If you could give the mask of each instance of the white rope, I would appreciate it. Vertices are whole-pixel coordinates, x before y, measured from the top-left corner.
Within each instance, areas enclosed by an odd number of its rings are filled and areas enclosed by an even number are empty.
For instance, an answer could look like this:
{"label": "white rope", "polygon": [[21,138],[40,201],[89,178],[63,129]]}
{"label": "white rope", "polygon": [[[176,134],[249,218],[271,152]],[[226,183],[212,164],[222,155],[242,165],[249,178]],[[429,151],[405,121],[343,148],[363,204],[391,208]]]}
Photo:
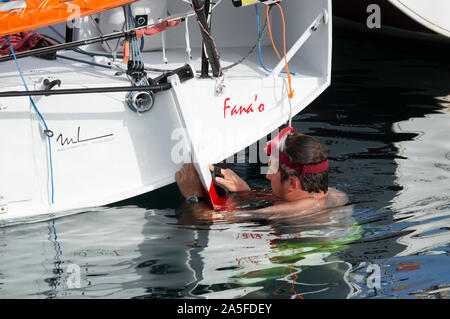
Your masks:
{"label": "white rope", "polygon": [[[288,96],[289,108],[289,116],[288,125],[291,126],[292,126],[292,103],[290,98]],[[287,95],[289,95],[289,90],[288,88],[289,86],[285,77],[283,80],[285,90],[286,90]]]}

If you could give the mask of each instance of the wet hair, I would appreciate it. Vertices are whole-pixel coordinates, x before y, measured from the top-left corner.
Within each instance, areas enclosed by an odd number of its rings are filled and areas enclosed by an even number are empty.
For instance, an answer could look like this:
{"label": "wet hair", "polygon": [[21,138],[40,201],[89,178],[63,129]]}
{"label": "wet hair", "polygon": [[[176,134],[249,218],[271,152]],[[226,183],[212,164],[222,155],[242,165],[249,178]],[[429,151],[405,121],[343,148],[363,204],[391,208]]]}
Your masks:
{"label": "wet hair", "polygon": [[[328,147],[323,144],[317,139],[311,136],[299,133],[294,133],[286,138],[286,153],[288,154],[293,165],[314,164],[320,163],[328,159],[329,151]],[[325,172],[313,174],[305,174],[304,178],[301,178],[301,172],[296,171],[283,164],[281,164],[279,168],[281,175],[281,181],[284,182],[291,176],[297,177],[300,181],[302,190],[309,192],[318,193],[322,191],[327,192],[328,190],[328,168]]]}

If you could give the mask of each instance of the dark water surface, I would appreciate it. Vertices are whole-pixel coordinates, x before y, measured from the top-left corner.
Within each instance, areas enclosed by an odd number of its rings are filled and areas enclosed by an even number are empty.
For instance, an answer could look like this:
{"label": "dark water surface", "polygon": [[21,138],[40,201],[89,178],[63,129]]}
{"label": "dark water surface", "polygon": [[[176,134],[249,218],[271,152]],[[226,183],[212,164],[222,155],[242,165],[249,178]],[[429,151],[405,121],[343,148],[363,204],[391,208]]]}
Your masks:
{"label": "dark water surface", "polygon": [[[430,46],[426,44],[392,39],[376,39],[337,30],[334,41],[333,84],[327,91],[294,120],[294,128],[317,137],[331,148],[330,185],[349,193],[351,204],[345,207],[306,218],[287,216],[264,222],[252,220],[229,222],[219,219],[214,224],[195,217],[182,204],[181,197],[174,185],[128,201],[86,213],[38,223],[0,228],[0,298],[11,298],[320,298],[450,298],[450,144],[449,140],[450,108],[450,88],[449,45]],[[234,164],[233,168],[255,188],[267,188],[269,184],[255,164]]]}

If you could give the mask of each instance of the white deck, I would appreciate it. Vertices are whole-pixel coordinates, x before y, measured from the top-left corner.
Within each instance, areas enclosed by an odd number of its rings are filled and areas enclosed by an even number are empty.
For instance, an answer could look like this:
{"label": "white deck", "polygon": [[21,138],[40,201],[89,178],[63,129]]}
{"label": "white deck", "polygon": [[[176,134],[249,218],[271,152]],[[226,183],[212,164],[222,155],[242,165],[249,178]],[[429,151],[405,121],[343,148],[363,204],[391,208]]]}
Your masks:
{"label": "white deck", "polygon": [[[47,60],[31,57],[18,60],[20,66],[28,85],[33,85],[35,81],[40,84],[40,79],[49,76],[60,79],[63,85],[59,89],[63,89],[65,85],[78,85],[86,87],[95,87],[102,86],[108,83],[114,83],[118,85],[130,85],[127,76],[116,76],[117,69],[111,70],[82,63],[59,58],[55,60]],[[147,66],[157,69],[171,70],[190,62],[198,72],[201,68],[201,57],[197,54],[193,54],[192,60],[188,61],[186,52],[182,49],[167,49],[168,64],[163,63],[161,51],[142,53]],[[239,80],[256,79],[264,79],[268,74],[259,64],[257,49],[247,59],[240,64],[224,72],[227,78]],[[19,90],[24,90],[23,85],[14,60],[1,63],[0,84],[0,91],[10,90],[12,86],[17,86]],[[312,66],[308,64],[300,57],[289,63],[290,71],[298,73],[292,77],[305,80],[322,76],[318,70],[314,70]],[[249,52],[250,47],[238,47],[234,48],[220,48],[221,66],[226,67],[236,62]],[[279,62],[272,47],[264,46],[262,50],[263,61],[266,67],[271,69]],[[73,51],[67,50],[57,54],[90,62],[96,62],[93,58]],[[126,66],[119,58],[116,62],[125,70]],[[160,73],[148,71],[149,77],[160,75]],[[105,57],[106,60],[97,62],[103,65],[107,65],[107,61],[113,60]]]}

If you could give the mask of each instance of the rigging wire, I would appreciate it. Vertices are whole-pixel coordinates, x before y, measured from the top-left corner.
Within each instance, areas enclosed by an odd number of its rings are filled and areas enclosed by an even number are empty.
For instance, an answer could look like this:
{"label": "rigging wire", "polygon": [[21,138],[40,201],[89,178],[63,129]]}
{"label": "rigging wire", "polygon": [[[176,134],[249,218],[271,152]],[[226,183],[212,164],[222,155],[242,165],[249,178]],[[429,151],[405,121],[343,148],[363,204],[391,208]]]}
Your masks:
{"label": "rigging wire", "polygon": [[267,25],[267,19],[262,32],[260,30],[260,20],[258,8],[258,4],[255,4],[256,17],[257,21],[258,42],[259,56],[259,61],[262,68],[266,71],[270,73],[272,71],[265,67],[265,66],[262,59],[261,38],[262,38],[261,33],[264,33],[264,31]]}
{"label": "rigging wire", "polygon": [[[114,68],[110,65],[106,65],[89,61],[77,59],[75,58],[64,56],[57,54],[56,57],[71,60],[99,67],[112,69]],[[71,50],[80,54],[92,57],[100,56],[104,56],[109,58],[113,58],[113,56],[109,54],[100,53],[96,53],[83,50],[79,48],[73,48],[69,50]],[[144,70],[146,71],[162,73],[172,72],[173,70],[172,69],[168,69],[154,68],[145,66]],[[59,44],[63,43],[52,37],[47,35],[42,35],[50,39]],[[123,58],[124,57],[118,55],[117,57],[119,58]],[[121,72],[125,72],[127,70],[120,70]]]}
{"label": "rigging wire", "polygon": [[[97,30],[98,35],[103,37],[104,35],[100,28],[100,27],[93,17],[92,15],[88,16],[90,17],[92,24],[94,24]],[[105,43],[108,48],[110,53],[113,54],[113,51],[108,41],[103,42]]]}
{"label": "rigging wire", "polygon": [[[256,15],[257,19],[257,27],[258,37],[257,41],[254,46],[250,49],[246,56],[245,56],[236,62],[223,68],[223,70],[228,70],[242,63],[243,62],[255,51],[256,47],[258,47],[259,55],[259,59],[261,67],[267,72],[273,72],[267,68],[266,67],[263,62],[262,58],[262,54],[261,41],[265,33],[268,24],[268,20],[266,18],[266,20],[261,31],[260,26],[260,21],[258,9],[258,6],[259,5],[255,4]],[[293,72],[290,73],[295,76],[299,74]],[[286,74],[286,70],[280,73]],[[273,10],[271,6],[269,10]]]}
{"label": "rigging wire", "polygon": [[108,69],[112,69],[112,66],[110,65],[105,65],[93,62],[88,61],[75,58],[71,57],[69,57],[57,54],[56,57],[59,58],[69,60],[86,64],[99,67]]}
{"label": "rigging wire", "polygon": [[[242,58],[236,62],[230,65],[223,68],[223,70],[228,70],[240,64],[248,58],[254,51],[258,45],[259,44],[260,45],[261,40],[263,36],[267,26],[267,20],[263,27],[262,32],[259,32],[259,18],[258,21],[258,38],[255,44],[254,45],[247,54],[247,55]],[[261,55],[261,50],[260,53]]]}
{"label": "rigging wire", "polygon": [[[51,203],[54,204],[54,179],[52,158],[51,139],[50,131],[44,118],[37,107],[32,97],[30,96],[29,98],[35,111],[38,115],[45,129],[44,132],[47,136],[49,149],[49,158],[50,172],[51,194]],[[30,91],[29,90],[20,67],[16,57],[15,54],[13,47],[9,39],[9,34],[6,38],[10,47],[12,55],[13,55],[16,66],[23,83],[26,90],[26,91]]]}
{"label": "rigging wire", "polygon": [[[265,71],[270,73],[272,71],[266,67],[263,62],[262,55],[261,41],[266,31],[269,21],[267,18],[264,24],[262,30],[261,29],[260,18],[258,10],[258,6],[259,5],[255,4],[255,8],[257,21],[257,25],[258,37],[256,43],[252,46],[247,54],[243,57],[237,61],[227,66],[222,68],[223,71],[229,70],[244,62],[255,50],[258,46],[259,56],[259,61],[261,66]],[[98,52],[95,53],[84,50],[80,48],[72,48],[71,50],[81,54],[93,57],[98,56],[102,56],[115,59],[113,57],[122,58],[124,57],[122,55],[118,55],[114,56],[113,54],[103,53]],[[145,71],[156,72],[171,72],[172,70],[168,69],[154,68],[145,66]],[[220,4],[222,0],[219,0],[211,6],[211,12]],[[87,62],[86,63],[106,68],[107,66],[86,61]],[[45,36],[60,44],[61,42],[49,36]],[[140,49],[142,50],[144,44],[142,36]],[[131,18],[135,24],[135,27],[137,22],[131,14]],[[182,0],[188,4],[191,4],[191,0]],[[272,9],[272,6],[268,6],[269,14]],[[291,75],[299,75],[294,72],[290,72]],[[281,73],[285,74],[288,72],[284,71]],[[61,34],[57,33],[59,36],[63,37]],[[142,57],[140,51],[139,53],[142,60]],[[98,30],[100,33],[101,31],[99,28]],[[85,62],[85,61],[78,61],[81,62]]]}

